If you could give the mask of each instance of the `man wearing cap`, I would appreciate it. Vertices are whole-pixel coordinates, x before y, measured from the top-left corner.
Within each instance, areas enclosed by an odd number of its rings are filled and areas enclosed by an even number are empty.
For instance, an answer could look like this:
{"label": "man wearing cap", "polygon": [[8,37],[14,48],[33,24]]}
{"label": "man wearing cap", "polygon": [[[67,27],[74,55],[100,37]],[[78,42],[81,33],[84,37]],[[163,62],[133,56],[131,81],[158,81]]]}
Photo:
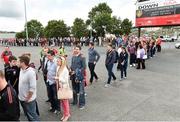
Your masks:
{"label": "man wearing cap", "polygon": [[99,61],[100,57],[99,53],[94,49],[94,43],[92,42],[89,43],[88,56],[89,58],[88,65],[90,72],[91,75],[90,80],[91,85],[93,81],[94,76],[97,82],[98,78],[98,77],[94,70],[95,70],[96,63]]}

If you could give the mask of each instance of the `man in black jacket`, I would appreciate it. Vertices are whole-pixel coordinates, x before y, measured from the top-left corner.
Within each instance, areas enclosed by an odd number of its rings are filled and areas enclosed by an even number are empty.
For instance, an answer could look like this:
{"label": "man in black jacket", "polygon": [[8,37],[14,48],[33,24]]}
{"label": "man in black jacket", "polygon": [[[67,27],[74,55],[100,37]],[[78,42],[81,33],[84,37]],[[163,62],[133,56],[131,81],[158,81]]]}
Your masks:
{"label": "man in black jacket", "polygon": [[9,59],[9,64],[5,69],[5,78],[8,83],[14,88],[17,94],[19,93],[18,90],[19,79],[20,69],[17,65],[17,58],[14,56],[10,56]]}
{"label": "man in black jacket", "polygon": [[18,99],[17,95],[14,89],[6,82],[5,77],[3,73],[4,72],[0,70],[0,121],[18,121],[20,116],[19,102]]}

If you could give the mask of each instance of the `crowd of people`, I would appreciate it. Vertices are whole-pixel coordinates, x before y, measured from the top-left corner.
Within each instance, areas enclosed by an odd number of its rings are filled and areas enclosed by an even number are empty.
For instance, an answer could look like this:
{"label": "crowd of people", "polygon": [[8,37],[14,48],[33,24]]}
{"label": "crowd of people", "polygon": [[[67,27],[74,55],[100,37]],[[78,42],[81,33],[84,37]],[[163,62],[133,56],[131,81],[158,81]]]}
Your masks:
{"label": "crowd of people", "polygon": [[53,38],[29,38],[28,40],[26,39],[21,38],[5,39],[0,39],[0,43],[5,46],[41,46],[45,44],[57,46],[62,46],[60,45],[69,46],[80,44],[82,46],[88,46],[90,41],[92,40],[98,44],[96,45],[102,46],[104,41],[108,39],[100,37],[93,38],[87,37],[81,37],[80,39],[73,37],[63,37],[65,38],[60,37],[56,38],[55,37]]}
{"label": "crowd of people", "polygon": [[[63,110],[61,121],[66,121],[70,118],[71,114],[70,109],[70,99],[72,99],[72,104],[73,106],[77,105],[80,110],[84,109],[86,104],[86,97],[85,87],[99,80],[99,75],[95,72],[95,68],[98,62],[101,57],[99,53],[95,48],[95,43],[91,41],[89,42],[88,57],[88,66],[90,74],[89,81],[87,78],[87,69],[86,58],[81,51],[81,45],[77,44],[74,46],[71,59],[71,64],[69,67],[67,64],[67,55],[64,46],[60,45],[58,49],[44,45],[40,53],[40,66],[38,69],[38,73],[41,70],[47,93],[47,98],[48,98],[46,102],[50,102],[50,107],[49,111],[53,113],[58,114]],[[4,51],[1,56],[4,63],[4,71],[0,70],[0,120],[11,120],[15,121],[19,120],[20,114],[20,105],[22,106],[24,113],[29,121],[40,121],[40,115],[38,107],[37,98],[37,82],[38,78],[34,63],[31,60],[31,54],[27,53],[23,54],[19,57],[14,56],[7,45]],[[112,83],[112,79],[116,82],[118,78],[115,76],[114,69],[121,72],[119,81],[121,81],[127,78],[127,71],[128,65],[131,67],[135,67],[138,69],[146,69],[145,60],[154,57],[156,52],[161,52],[161,39],[159,38],[156,40],[151,37],[148,41],[143,40],[143,38],[139,39],[133,38],[129,38],[127,42],[119,38],[114,39],[108,45],[106,54],[105,65],[108,74],[108,78],[105,82],[105,87],[108,88]],[[68,81],[71,80],[71,83]]]}

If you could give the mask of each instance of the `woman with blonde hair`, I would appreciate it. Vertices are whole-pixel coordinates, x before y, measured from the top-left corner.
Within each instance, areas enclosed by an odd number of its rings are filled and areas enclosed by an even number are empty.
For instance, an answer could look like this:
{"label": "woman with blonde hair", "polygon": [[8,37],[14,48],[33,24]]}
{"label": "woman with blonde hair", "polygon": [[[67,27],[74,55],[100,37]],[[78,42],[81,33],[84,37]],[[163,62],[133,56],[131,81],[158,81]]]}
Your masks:
{"label": "woman with blonde hair", "polygon": [[[60,88],[67,88],[71,87],[69,85],[69,73],[68,69],[66,65],[67,63],[66,64],[66,59],[63,57],[58,57],[57,62],[58,67],[57,68],[56,78],[57,82],[57,90]],[[62,101],[61,99],[61,104],[63,111],[63,118],[62,116],[61,121],[65,121],[64,122],[68,120],[70,116],[70,110],[69,103],[69,99],[63,99]]]}

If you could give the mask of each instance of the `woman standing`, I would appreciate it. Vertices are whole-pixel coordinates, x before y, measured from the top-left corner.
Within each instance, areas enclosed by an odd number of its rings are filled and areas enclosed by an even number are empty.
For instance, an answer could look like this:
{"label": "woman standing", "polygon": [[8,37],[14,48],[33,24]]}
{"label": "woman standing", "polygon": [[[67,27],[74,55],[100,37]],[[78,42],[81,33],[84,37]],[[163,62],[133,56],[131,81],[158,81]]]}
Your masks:
{"label": "woman standing", "polygon": [[145,51],[141,44],[139,44],[137,51],[137,61],[138,65],[136,69],[140,69],[140,68],[142,64],[142,69],[145,69],[145,59],[143,59],[144,55],[145,55]]}
{"label": "woman standing", "polygon": [[[128,54],[125,47],[122,47],[122,52],[120,54],[119,61],[121,73],[121,77],[120,81],[124,78],[127,78],[127,73],[128,59]],[[124,73],[124,77],[123,76]]]}
{"label": "woman standing", "polygon": [[[56,81],[57,79],[57,90],[60,88],[69,88],[69,80],[68,82],[69,78],[69,72],[66,65],[67,64],[65,58],[63,57],[58,57],[57,64],[58,65],[57,70]],[[63,111],[64,111],[63,116],[61,119],[61,121],[65,121],[64,122],[68,120],[70,116],[70,111],[69,100],[67,99],[63,99],[62,101],[61,99],[61,104]]]}

